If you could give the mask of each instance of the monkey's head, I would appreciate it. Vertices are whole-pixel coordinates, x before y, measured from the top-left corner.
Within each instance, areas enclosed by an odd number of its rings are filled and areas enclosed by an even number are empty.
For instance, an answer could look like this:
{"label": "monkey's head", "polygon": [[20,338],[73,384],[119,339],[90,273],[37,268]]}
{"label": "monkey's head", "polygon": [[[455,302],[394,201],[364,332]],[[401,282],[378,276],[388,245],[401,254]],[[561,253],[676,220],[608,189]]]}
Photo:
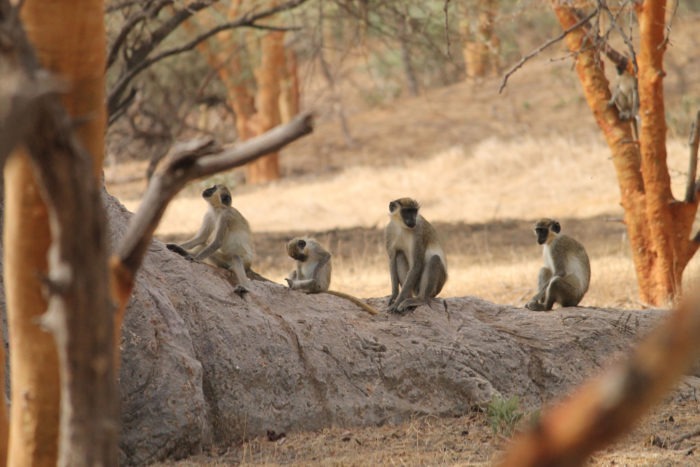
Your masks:
{"label": "monkey's head", "polygon": [[390,202],[389,205],[390,216],[400,222],[404,226],[412,230],[416,226],[418,211],[420,207],[419,203],[413,199],[405,197],[407,198],[400,198]]}
{"label": "monkey's head", "polygon": [[561,227],[558,221],[548,218],[544,218],[537,221],[534,226],[534,231],[537,238],[537,243],[541,245],[548,243],[561,231]]}
{"label": "monkey's head", "polygon": [[287,251],[289,256],[296,260],[303,262],[308,259],[307,242],[305,238],[294,238],[287,243]]}
{"label": "monkey's head", "polygon": [[231,207],[232,201],[231,194],[229,190],[226,186],[221,184],[218,184],[206,189],[202,193],[202,197],[214,207],[227,206]]}

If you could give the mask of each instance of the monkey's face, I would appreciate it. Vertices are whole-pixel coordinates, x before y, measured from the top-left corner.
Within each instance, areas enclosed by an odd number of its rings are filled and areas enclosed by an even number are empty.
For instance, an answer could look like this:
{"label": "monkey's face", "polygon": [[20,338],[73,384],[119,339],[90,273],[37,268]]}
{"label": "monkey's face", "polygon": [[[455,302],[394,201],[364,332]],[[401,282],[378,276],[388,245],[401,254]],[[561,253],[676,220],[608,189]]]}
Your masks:
{"label": "monkey's face", "polygon": [[561,229],[560,225],[557,221],[550,219],[541,219],[535,224],[534,231],[537,238],[537,243],[541,245],[549,242],[555,235],[559,233]]}
{"label": "monkey's face", "polygon": [[219,184],[206,189],[202,193],[202,197],[209,202],[212,206],[217,207],[224,205],[225,206],[231,206],[232,200],[230,192],[226,186]]}
{"label": "monkey's face", "polygon": [[401,198],[390,202],[389,207],[391,217],[400,217],[401,222],[406,228],[413,229],[416,225],[419,206],[417,202],[410,198]]}
{"label": "monkey's face", "polygon": [[308,259],[307,248],[306,250],[307,244],[304,239],[292,239],[287,245],[287,251],[289,256],[296,260],[303,262]]}

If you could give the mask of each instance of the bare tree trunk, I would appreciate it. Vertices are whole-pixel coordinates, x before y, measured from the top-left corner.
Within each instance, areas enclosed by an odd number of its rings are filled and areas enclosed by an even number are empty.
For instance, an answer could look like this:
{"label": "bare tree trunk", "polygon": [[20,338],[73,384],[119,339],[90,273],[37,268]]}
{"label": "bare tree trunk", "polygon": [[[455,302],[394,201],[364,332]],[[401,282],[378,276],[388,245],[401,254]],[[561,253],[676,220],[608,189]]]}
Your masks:
{"label": "bare tree trunk", "polygon": [[[114,315],[111,308],[108,284],[106,222],[99,189],[104,150],[105,112],[105,51],[104,6],[102,0],[86,1],[63,0],[49,3],[28,0],[22,8],[23,21],[41,63],[67,83],[68,89],[62,100],[69,113],[85,120],[76,133],[86,153],[71,147],[72,125],[58,126],[59,117],[46,111],[39,116],[35,137],[26,142],[35,165],[30,166],[22,152],[14,154],[6,167],[8,220],[6,226],[6,280],[14,282],[8,289],[8,314],[11,318],[10,334],[13,377],[13,424],[10,435],[10,465],[117,465],[118,397],[115,370]],[[41,194],[50,193],[48,215]],[[52,336],[38,328],[40,322],[52,332]],[[48,304],[41,298],[42,290],[50,296]],[[41,185],[35,182],[36,174],[41,174]],[[60,405],[57,378],[60,373]],[[60,406],[60,431],[58,412]]]}
{"label": "bare tree trunk", "polygon": [[[279,103],[281,70],[285,67],[284,31],[271,31],[262,38],[262,54],[261,63],[256,72],[256,80],[258,84],[257,103],[257,113],[252,124],[257,136],[280,124],[280,112]],[[279,160],[279,153],[275,152],[246,165],[248,183],[260,183],[278,179],[280,175]]]}
{"label": "bare tree trunk", "polygon": [[298,72],[297,56],[293,48],[289,47],[286,50],[284,75],[281,80],[280,113],[282,123],[287,123],[300,112],[300,90]]}
{"label": "bare tree trunk", "polygon": [[[494,26],[498,3],[494,0],[479,0],[477,6],[477,22],[476,26],[471,26],[468,18],[464,18],[461,23],[462,34],[467,37],[463,50],[467,78],[472,80],[484,77],[490,72],[495,74],[500,70],[499,55],[500,40],[494,34]],[[469,16],[469,11],[464,14]]]}
{"label": "bare tree trunk", "polygon": [[319,13],[320,30],[318,49],[318,56],[321,72],[327,84],[330,91],[332,108],[334,112],[338,117],[340,124],[342,133],[347,147],[353,147],[356,142],[352,135],[340,93],[337,90],[334,75],[326,55],[327,44],[332,37],[332,31],[325,18],[323,8],[323,2],[318,2]]}
{"label": "bare tree trunk", "polygon": [[16,150],[7,161],[4,172],[5,185],[4,260],[4,277],[7,303],[8,331],[10,338],[11,393],[13,402],[11,406],[8,464],[14,466],[56,466],[60,402],[58,358],[53,337],[39,326],[39,318],[47,310],[47,303],[43,295],[41,278],[47,275],[47,253],[51,241],[47,211],[41,196],[25,151]]}
{"label": "bare tree trunk", "polygon": [[[666,157],[665,141],[666,131],[664,116],[662,81],[663,76],[662,63],[664,50],[665,4],[664,0],[647,0],[639,7],[638,14],[640,24],[641,46],[638,58],[639,76],[640,112],[642,123],[639,145],[635,142],[628,122],[620,121],[616,110],[607,104],[610,98],[609,84],[604,74],[598,52],[589,45],[585,30],[581,27],[570,32],[565,38],[569,49],[577,54],[576,67],[587,100],[611,150],[620,188],[621,196],[641,298],[644,302],[656,305],[666,305],[679,293],[683,270],[697,249],[698,243],[689,237],[697,208],[697,199],[682,202],[674,199],[671,192]],[[564,30],[568,30],[580,21],[574,10],[557,1],[552,1],[553,8]]]}

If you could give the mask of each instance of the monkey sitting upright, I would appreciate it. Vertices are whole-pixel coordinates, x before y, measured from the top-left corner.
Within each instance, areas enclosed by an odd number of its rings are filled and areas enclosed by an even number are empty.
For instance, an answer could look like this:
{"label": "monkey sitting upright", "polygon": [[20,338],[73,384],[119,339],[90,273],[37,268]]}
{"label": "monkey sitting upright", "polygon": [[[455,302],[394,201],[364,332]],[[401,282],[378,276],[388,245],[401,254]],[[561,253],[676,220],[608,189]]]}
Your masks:
{"label": "monkey sitting upright", "polygon": [[314,239],[306,237],[297,237],[287,243],[287,252],[290,257],[296,260],[296,268],[289,275],[286,280],[290,289],[297,290],[312,294],[324,292],[349,300],[374,316],[380,312],[374,308],[351,295],[336,291],[329,290],[332,269],[331,262],[331,254]]}
{"label": "monkey sitting upright", "polygon": [[560,223],[553,219],[543,218],[536,222],[534,228],[538,244],[543,245],[544,267],[540,269],[538,280],[538,292],[524,307],[534,311],[550,311],[556,302],[564,307],[575,306],[579,303],[588,289],[590,281],[591,270],[588,256],[583,245],[571,237],[560,233],[561,229]]}
{"label": "monkey sitting upright", "polygon": [[389,256],[390,275],[392,287],[389,308],[391,312],[402,313],[413,307],[426,303],[440,293],[447,279],[447,265],[445,255],[435,230],[425,218],[418,214],[419,204],[411,198],[400,198],[389,203],[390,221],[385,230],[386,249]]}
{"label": "monkey sitting upright", "polygon": [[193,238],[180,245],[172,244],[167,244],[168,249],[188,258],[208,262],[216,266],[231,270],[234,274],[238,285],[244,289],[249,283],[246,273],[250,269],[254,253],[251,238],[251,230],[247,221],[239,211],[231,206],[232,200],[230,192],[226,186],[218,184],[203,190],[202,196],[209,204],[208,210],[204,217],[200,228]]}

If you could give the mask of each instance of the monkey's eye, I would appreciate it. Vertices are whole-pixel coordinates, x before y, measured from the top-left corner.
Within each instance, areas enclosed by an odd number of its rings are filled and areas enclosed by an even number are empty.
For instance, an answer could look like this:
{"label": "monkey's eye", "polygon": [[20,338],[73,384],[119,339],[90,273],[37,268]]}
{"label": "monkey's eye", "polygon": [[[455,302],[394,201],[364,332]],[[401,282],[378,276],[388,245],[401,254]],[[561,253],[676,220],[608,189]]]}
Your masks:
{"label": "monkey's eye", "polygon": [[304,249],[306,245],[306,242],[303,240],[299,240],[297,243],[298,247]]}
{"label": "monkey's eye", "polygon": [[213,195],[217,188],[216,186],[212,186],[212,187],[206,189],[202,192],[202,196],[205,198],[207,198]]}

